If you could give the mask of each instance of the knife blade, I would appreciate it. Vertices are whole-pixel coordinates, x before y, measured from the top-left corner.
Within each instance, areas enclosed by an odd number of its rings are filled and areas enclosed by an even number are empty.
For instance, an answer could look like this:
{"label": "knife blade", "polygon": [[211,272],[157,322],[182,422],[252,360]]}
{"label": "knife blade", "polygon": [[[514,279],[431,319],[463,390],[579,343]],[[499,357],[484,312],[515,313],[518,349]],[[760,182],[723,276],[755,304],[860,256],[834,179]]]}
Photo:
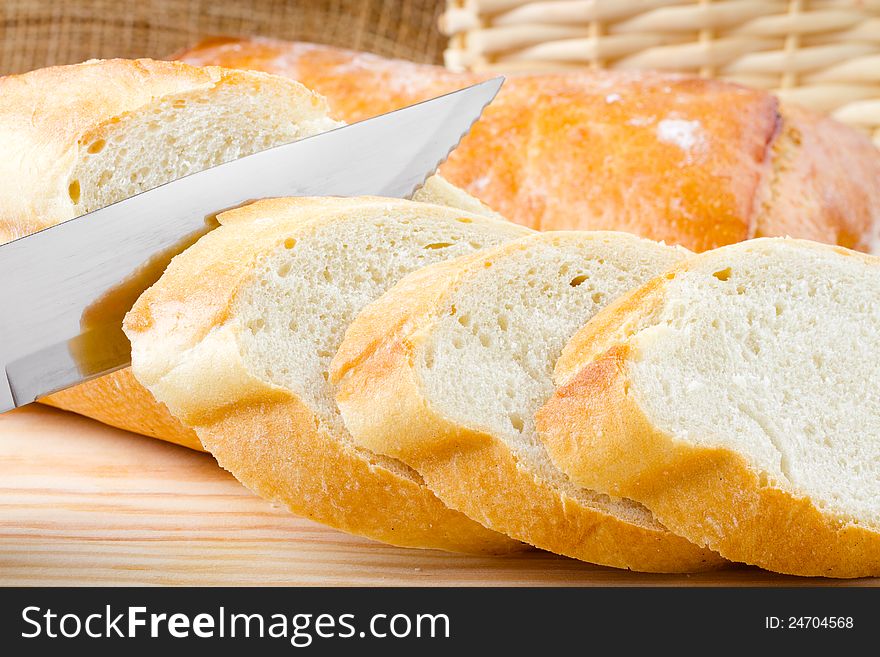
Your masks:
{"label": "knife blade", "polygon": [[231,161],[160,186],[101,209],[0,246],[0,390],[0,413],[25,404],[48,394],[126,366],[130,361],[130,346],[121,329],[122,318],[141,292],[157,280],[171,258],[214,227],[216,213],[260,198],[286,196],[371,196],[408,197],[417,190],[458,144],[499,90],[504,78],[496,78],[409,107]]}

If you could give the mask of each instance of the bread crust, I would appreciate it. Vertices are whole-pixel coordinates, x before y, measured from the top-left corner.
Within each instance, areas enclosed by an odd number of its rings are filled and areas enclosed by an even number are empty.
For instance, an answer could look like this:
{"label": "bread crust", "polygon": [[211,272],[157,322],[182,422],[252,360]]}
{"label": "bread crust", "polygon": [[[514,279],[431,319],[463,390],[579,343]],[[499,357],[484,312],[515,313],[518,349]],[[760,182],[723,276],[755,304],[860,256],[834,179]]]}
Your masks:
{"label": "bread crust", "polygon": [[[240,482],[259,495],[284,505],[296,514],[341,530],[399,546],[437,549],[477,554],[504,554],[524,547],[499,534],[485,529],[462,514],[448,508],[422,484],[385,468],[368,454],[318,429],[318,419],[296,398],[285,394],[272,399],[259,392],[259,398],[230,405],[219,415],[203,418],[195,430],[221,466],[233,473]],[[320,468],[314,457],[320,454]]]}
{"label": "bread crust", "polygon": [[[540,230],[579,229],[624,230],[700,251],[758,236],[791,236],[825,241],[869,251],[880,232],[880,154],[865,135],[834,121],[792,106],[781,106],[773,95],[731,84],[655,73],[577,71],[563,74],[522,74],[509,77],[494,102],[441,169],[442,175],[511,219]],[[452,73],[440,67],[410,63],[321,45],[262,39],[210,39],[176,55],[187,62],[262,70],[294,78],[327,97],[334,116],[350,121],[360,120],[475,83],[487,75]],[[671,121],[666,132],[658,128],[663,119]]]}
{"label": "bread crust", "polygon": [[105,424],[169,442],[200,451],[205,451],[195,432],[183,425],[135,379],[129,367],[40,399],[42,403],[89,417]]}
{"label": "bread crust", "polygon": [[[125,329],[133,344],[133,367],[138,378],[169,406],[173,413],[194,430],[207,449],[247,487],[267,498],[281,502],[296,513],[340,529],[401,546],[431,548],[473,553],[503,553],[526,548],[521,544],[488,529],[445,506],[417,477],[403,466],[391,468],[388,460],[365,452],[323,426],[315,414],[297,395],[253,376],[241,359],[236,323],[230,322],[240,290],[252,279],[255,261],[289,239],[301,239],[315,227],[334,222],[345,208],[352,213],[378,205],[388,207],[409,202],[384,199],[270,199],[219,215],[223,227],[203,238],[170,265],[158,283],[144,293],[126,318]],[[439,207],[424,205],[419,211],[426,214],[449,212]]]}
{"label": "bread crust", "polygon": [[[356,442],[372,451],[398,458],[418,471],[440,499],[474,519],[544,549],[593,563],[648,572],[688,572],[716,568],[725,562],[717,555],[671,533],[659,525],[650,526],[627,522],[586,501],[571,498],[518,465],[515,455],[496,437],[454,423],[435,410],[423,394],[414,362],[425,331],[435,321],[438,306],[464,273],[461,257],[411,274],[377,302],[368,306],[351,326],[331,366],[331,380],[337,384],[337,403]],[[494,248],[491,255],[474,254],[470,261],[489,260],[521,247],[522,239]],[[498,491],[504,491],[504,504],[499,504]]]}
{"label": "bread crust", "polygon": [[[742,456],[728,449],[703,447],[682,443],[652,424],[630,390],[628,363],[634,355],[627,339],[662,305],[669,276],[691,264],[686,262],[603,310],[571,339],[557,365],[558,389],[536,416],[540,437],[555,464],[576,483],[614,495],[623,495],[643,503],[670,530],[729,559],[792,575],[850,578],[880,574],[880,533],[822,513],[808,498],[800,498],[764,479]],[[807,248],[829,248],[801,242]]]}

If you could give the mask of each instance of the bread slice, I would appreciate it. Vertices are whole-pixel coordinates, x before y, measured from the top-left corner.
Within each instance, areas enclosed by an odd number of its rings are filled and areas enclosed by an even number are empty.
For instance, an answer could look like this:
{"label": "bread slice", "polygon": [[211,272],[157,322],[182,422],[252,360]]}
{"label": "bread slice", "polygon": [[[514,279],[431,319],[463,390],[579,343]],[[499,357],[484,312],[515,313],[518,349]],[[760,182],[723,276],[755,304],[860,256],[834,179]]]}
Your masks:
{"label": "bread slice", "polygon": [[[163,61],[117,59],[46,68],[19,75],[0,77],[0,146],[4,155],[0,160],[0,243],[72,218],[195,171],[270,147],[338,127],[343,123],[329,118],[327,102],[295,81],[268,74]],[[55,394],[41,401],[90,416],[108,424],[200,449],[200,442],[140,386],[126,369]],[[470,196],[435,175],[416,194],[414,198],[486,214],[495,214]]]}
{"label": "bread slice", "polygon": [[530,230],[510,223],[429,204],[381,198],[340,199],[268,199],[220,215],[221,226],[174,259],[160,280],[142,295],[126,318],[125,329],[132,343],[132,368],[136,377],[186,425],[193,428],[204,446],[247,487],[267,498],[281,502],[296,513],[341,529],[401,546],[428,547],[469,552],[505,552],[520,545],[445,507],[411,470],[398,461],[370,453],[352,444],[335,404],[327,369],[344,331],[359,309],[412,269],[528,234]]}
{"label": "bread slice", "polygon": [[348,428],[358,445],[401,460],[417,470],[440,499],[486,526],[543,549],[605,565],[648,571],[688,571],[712,567],[722,561],[714,554],[667,532],[642,506],[623,499],[614,499],[571,484],[552,464],[535,435],[533,414],[554,390],[551,378],[554,361],[568,338],[607,302],[685,257],[687,251],[621,233],[552,232],[535,235],[416,271],[363,311],[349,329],[331,368],[332,381],[338,384],[337,401]]}
{"label": "bread slice", "polygon": [[880,575],[880,372],[876,361],[880,348],[880,260],[840,248],[780,238],[756,240],[719,249],[689,260],[607,308],[571,339],[557,365],[556,377],[560,387],[538,415],[538,429],[554,462],[578,484],[641,501],[673,531],[728,558],[790,574],[839,577]]}

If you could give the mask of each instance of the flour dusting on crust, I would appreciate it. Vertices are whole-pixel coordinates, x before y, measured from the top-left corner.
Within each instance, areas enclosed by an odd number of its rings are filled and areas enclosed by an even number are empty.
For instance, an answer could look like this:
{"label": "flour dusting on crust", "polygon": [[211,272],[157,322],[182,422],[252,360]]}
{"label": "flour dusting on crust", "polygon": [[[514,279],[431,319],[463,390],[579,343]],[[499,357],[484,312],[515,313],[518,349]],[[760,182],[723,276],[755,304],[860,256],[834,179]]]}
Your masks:
{"label": "flour dusting on crust", "polygon": [[699,121],[695,120],[691,121],[680,119],[664,119],[657,124],[657,137],[661,142],[675,144],[684,151],[690,151],[701,142],[701,125]]}

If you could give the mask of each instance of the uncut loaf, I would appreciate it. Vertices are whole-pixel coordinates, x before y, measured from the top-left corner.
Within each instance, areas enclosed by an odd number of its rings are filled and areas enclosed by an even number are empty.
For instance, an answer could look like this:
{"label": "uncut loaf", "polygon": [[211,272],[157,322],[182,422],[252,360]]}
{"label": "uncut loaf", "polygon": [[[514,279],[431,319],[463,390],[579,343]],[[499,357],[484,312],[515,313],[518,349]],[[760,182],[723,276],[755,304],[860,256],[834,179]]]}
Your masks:
{"label": "uncut loaf", "polygon": [[553,365],[566,340],[605,304],[685,257],[689,252],[619,232],[545,232],[417,270],[363,310],[350,327],[332,365],[332,380],[338,383],[337,401],[346,425],[358,445],[400,460],[418,471],[441,500],[490,528],[552,552],[604,565],[654,572],[685,572],[716,567],[724,561],[715,554],[668,532],[642,505],[573,485],[550,461],[535,434],[533,414],[553,392]]}
{"label": "uncut loaf", "polygon": [[[825,117],[781,102],[769,93],[732,84],[663,73],[578,70],[564,73],[510,75],[493,103],[439,172],[513,221],[541,230],[578,229],[621,230],[699,251],[760,236],[793,236],[869,251],[880,245],[880,154],[865,134]],[[450,72],[440,67],[418,64],[316,44],[260,39],[211,39],[177,55],[185,61],[267,71],[295,79],[328,98],[332,116],[352,122],[470,85],[486,76]]]}
{"label": "uncut loaf", "polygon": [[641,501],[671,530],[730,559],[789,574],[834,577],[880,576],[880,372],[876,356],[880,349],[880,259],[840,248],[791,239],[762,239],[726,247],[689,259],[606,308],[570,340],[556,366],[557,391],[538,414],[538,429],[552,461],[577,484]]}

